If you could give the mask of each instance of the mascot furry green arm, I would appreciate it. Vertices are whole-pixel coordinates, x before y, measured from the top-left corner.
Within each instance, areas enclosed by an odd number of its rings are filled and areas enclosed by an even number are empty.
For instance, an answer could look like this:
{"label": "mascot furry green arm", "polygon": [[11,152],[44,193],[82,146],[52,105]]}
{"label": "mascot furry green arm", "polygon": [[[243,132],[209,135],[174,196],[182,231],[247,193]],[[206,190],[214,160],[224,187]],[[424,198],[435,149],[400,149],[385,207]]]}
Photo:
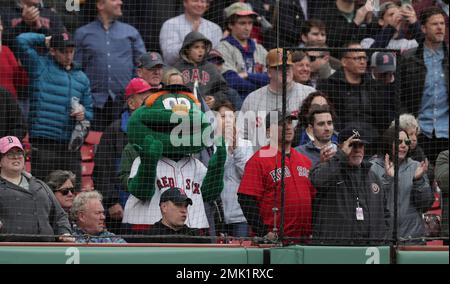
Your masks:
{"label": "mascot furry green arm", "polygon": [[216,151],[209,161],[207,169],[198,159],[192,157],[192,155],[198,153],[207,146],[205,140],[211,140],[208,135],[212,131],[211,127],[204,114],[200,109],[198,101],[187,88],[179,86],[170,86],[146,98],[144,106],[135,111],[130,119],[128,126],[129,143],[133,146],[128,145],[125,151],[137,153],[132,165],[127,184],[128,190],[132,195],[127,202],[124,214],[124,223],[138,224],[152,224],[160,219],[159,204],[160,193],[171,187],[179,187],[194,201],[190,211],[198,215],[190,217],[196,220],[189,227],[208,228],[203,202],[217,199],[223,189],[224,166],[226,158],[226,150],[222,140],[217,147]]}

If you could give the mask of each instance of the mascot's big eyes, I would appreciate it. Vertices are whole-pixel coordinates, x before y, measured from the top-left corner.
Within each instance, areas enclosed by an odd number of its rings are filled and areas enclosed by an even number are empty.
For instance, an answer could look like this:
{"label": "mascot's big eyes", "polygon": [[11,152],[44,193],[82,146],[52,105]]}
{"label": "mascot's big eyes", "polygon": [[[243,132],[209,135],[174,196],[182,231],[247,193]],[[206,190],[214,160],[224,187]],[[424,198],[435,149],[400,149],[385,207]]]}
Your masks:
{"label": "mascot's big eyes", "polygon": [[162,101],[165,108],[165,109],[171,110],[176,105],[183,105],[187,106],[188,110],[191,109],[191,104],[189,100],[185,98],[168,98]]}
{"label": "mascot's big eyes", "polygon": [[170,110],[177,104],[179,103],[177,102],[176,98],[168,98],[164,100],[163,99],[163,104],[165,108],[165,109],[169,109]]}

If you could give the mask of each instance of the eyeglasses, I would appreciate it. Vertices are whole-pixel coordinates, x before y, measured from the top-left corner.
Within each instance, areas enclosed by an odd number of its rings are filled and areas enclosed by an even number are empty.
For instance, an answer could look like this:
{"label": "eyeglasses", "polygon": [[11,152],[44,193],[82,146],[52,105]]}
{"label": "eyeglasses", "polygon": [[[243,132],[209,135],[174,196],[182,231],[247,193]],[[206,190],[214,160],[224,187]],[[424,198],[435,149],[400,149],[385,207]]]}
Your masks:
{"label": "eyeglasses", "polygon": [[317,60],[317,59],[321,59],[325,57],[324,55],[315,56],[311,55],[308,55],[309,59],[310,57],[310,62],[313,62]]}
{"label": "eyeglasses", "polygon": [[366,61],[368,60],[367,56],[362,56],[352,57],[346,56],[348,57],[344,57],[350,59],[354,61]]}
{"label": "eyeglasses", "polygon": [[24,156],[24,152],[22,151],[19,151],[15,152],[8,152],[4,155],[8,158],[11,159],[19,158],[23,158]]}
{"label": "eyeglasses", "polygon": [[411,140],[407,139],[398,139],[398,144],[401,145],[404,141],[405,145],[410,146],[411,144]]}
{"label": "eyeglasses", "polygon": [[75,190],[75,188],[71,187],[73,188],[65,188],[57,190],[56,192],[59,192],[64,196],[68,195],[69,191],[73,194],[74,194]]}

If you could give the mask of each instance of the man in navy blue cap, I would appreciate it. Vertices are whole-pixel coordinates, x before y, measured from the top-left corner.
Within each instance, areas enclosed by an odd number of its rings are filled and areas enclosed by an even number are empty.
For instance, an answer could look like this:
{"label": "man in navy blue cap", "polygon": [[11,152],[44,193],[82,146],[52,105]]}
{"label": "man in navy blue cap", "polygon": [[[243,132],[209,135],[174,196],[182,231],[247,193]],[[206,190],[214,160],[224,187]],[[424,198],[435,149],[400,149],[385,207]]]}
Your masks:
{"label": "man in navy blue cap", "polygon": [[[93,106],[90,88],[90,83],[88,77],[74,61],[74,54],[75,44],[71,37],[68,33],[57,33],[48,38],[44,34],[30,33],[22,33],[17,38],[19,57],[29,75],[31,90],[30,96],[29,133],[30,139],[33,149],[33,154],[31,162],[32,175],[40,179],[45,180],[50,172],[57,170],[68,170],[76,174],[77,178],[76,188],[80,188],[81,180],[81,153],[76,148],[77,143],[70,143],[79,141],[80,145],[86,133],[87,123],[93,119]],[[40,50],[45,47],[49,48],[48,53],[41,53]],[[80,124],[85,125],[80,128]]]}
{"label": "man in navy blue cap", "polygon": [[171,243],[190,243],[209,242],[209,240],[196,238],[194,237],[201,235],[199,230],[192,229],[185,225],[186,220],[188,216],[188,206],[193,204],[192,200],[186,195],[182,189],[173,186],[162,193],[160,199],[160,207],[162,219],[154,224],[149,231],[144,234],[151,235],[162,235],[166,237],[153,238],[145,240],[146,242]]}
{"label": "man in navy blue cap", "polygon": [[321,243],[334,244],[366,244],[381,243],[386,240],[387,222],[387,213],[384,206],[384,190],[374,174],[370,172],[371,163],[364,161],[365,146],[369,144],[363,129],[352,126],[348,126],[338,134],[339,149],[335,156],[327,161],[316,165],[311,171],[309,177],[317,191],[313,211],[313,239]]}

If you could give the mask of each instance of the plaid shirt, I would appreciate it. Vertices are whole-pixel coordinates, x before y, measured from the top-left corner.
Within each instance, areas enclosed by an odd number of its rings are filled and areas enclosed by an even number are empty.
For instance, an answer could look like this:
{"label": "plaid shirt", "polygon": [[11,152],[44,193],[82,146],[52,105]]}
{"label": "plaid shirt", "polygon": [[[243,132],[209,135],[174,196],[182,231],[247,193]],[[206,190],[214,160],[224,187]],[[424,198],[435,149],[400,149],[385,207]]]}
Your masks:
{"label": "plaid shirt", "polygon": [[76,241],[76,243],[126,243],[126,241],[112,233],[105,230],[97,235],[90,235],[85,232],[81,229],[76,227],[74,227],[73,232],[73,237],[75,237]]}

